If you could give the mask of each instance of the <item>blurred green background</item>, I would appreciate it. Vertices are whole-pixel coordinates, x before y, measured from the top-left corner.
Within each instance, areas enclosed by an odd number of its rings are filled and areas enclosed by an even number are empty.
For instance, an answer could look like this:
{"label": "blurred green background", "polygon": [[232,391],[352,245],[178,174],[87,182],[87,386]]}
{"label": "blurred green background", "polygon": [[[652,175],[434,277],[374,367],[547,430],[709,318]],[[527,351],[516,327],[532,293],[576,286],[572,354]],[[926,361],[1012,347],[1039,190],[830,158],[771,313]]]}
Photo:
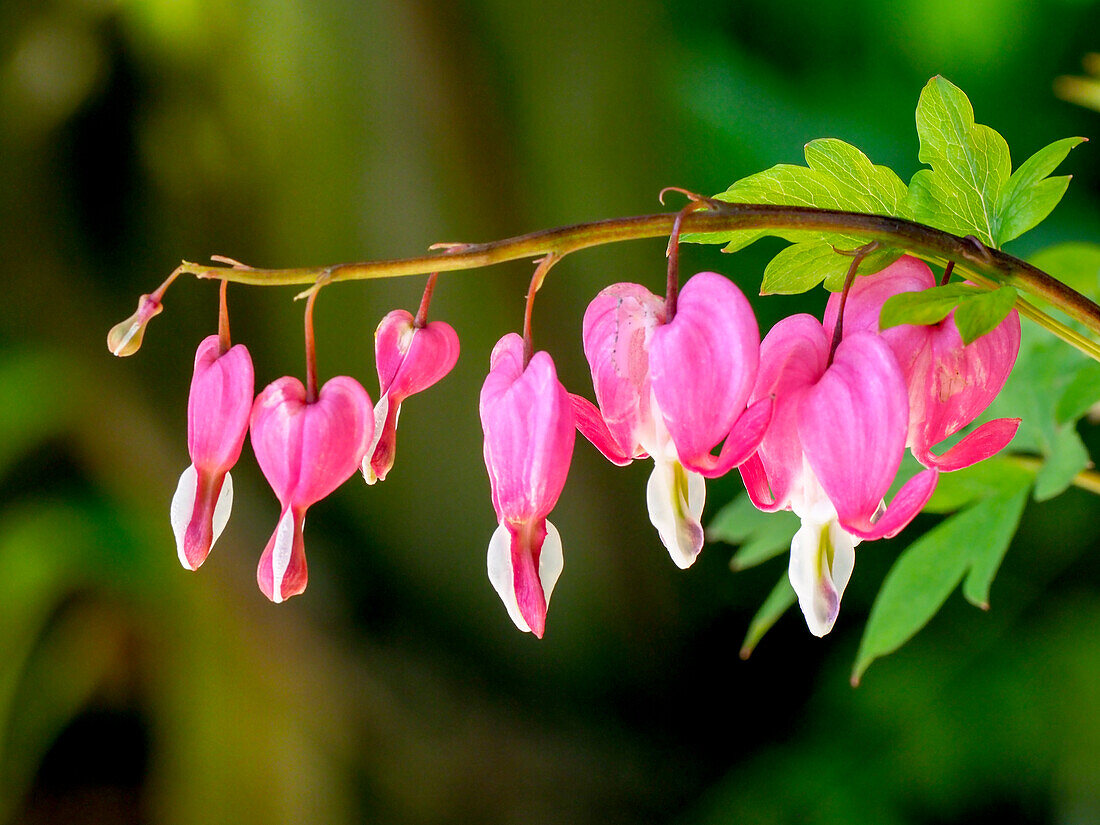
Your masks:
{"label": "blurred green background", "polygon": [[[979,117],[1006,135],[1017,162],[1057,137],[1092,136],[1064,167],[1076,177],[1056,215],[1011,251],[1100,236],[1100,114],[1056,100],[1051,85],[1100,45],[1100,6],[1084,0],[632,2],[257,0],[6,0],[0,7],[0,225],[5,293],[0,325],[0,822],[201,823],[1100,823],[1100,505],[1080,491],[1029,509],[983,614],[956,595],[913,643],[871,669],[858,691],[846,679],[871,599],[906,538],[864,546],[835,632],[812,640],[798,614],[787,615],[746,664],[736,657],[748,621],[786,562],[733,576],[728,546],[710,545],[690,571],[676,571],[645,518],[645,463],[617,470],[578,439],[570,481],[555,513],[567,556],[542,643],[515,630],[485,576],[485,548],[495,525],[481,453],[477,395],[493,341],[521,324],[527,264],[443,276],[432,312],[457,327],[464,353],[451,377],[404,407],[395,470],[373,489],[356,477],[309,512],[310,589],[284,606],[270,605],[255,588],[254,565],[277,520],[277,504],[245,447],[231,524],[199,574],[182,571],[175,555],[167,508],[186,454],[186,402],[195,345],[216,328],[216,285],[179,281],[135,358],[112,359],[103,338],[180,261],[225,254],[254,265],[284,267],[418,254],[435,241],[484,241],[571,222],[654,211],[664,185],[713,192],[777,162],[797,162],[812,137],[842,137],[907,178],[917,169],[913,109],[926,79],[940,72],[969,93]],[[535,334],[571,390],[592,395],[579,340],[582,311],[601,286],[628,279],[662,289],[663,242],[649,241],[575,255],[553,270],[536,307]],[[333,286],[317,303],[320,375],[353,374],[377,397],[371,341],[376,322],[393,307],[415,308],[424,279]],[[301,308],[290,289],[230,289],[234,337],[252,350],[259,388],[282,374],[302,375]],[[771,245],[729,258],[710,248],[686,249],[684,269],[717,268],[754,293]],[[791,310],[821,311],[824,294],[756,302],[763,329]],[[709,486],[708,518],[740,488],[735,476]]]}

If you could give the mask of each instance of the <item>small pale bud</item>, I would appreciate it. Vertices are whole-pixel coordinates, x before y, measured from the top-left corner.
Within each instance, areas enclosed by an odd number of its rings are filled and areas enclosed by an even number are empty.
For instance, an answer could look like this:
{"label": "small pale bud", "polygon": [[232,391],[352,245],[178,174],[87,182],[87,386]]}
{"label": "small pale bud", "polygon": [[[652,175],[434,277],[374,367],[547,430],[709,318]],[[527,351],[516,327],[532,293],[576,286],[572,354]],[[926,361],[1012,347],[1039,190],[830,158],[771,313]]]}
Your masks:
{"label": "small pale bud", "polygon": [[120,357],[132,355],[140,349],[146,325],[150,319],[161,312],[163,308],[162,304],[148,295],[141,295],[137,311],[127,319],[114,326],[109,332],[107,338],[108,347],[112,354]]}

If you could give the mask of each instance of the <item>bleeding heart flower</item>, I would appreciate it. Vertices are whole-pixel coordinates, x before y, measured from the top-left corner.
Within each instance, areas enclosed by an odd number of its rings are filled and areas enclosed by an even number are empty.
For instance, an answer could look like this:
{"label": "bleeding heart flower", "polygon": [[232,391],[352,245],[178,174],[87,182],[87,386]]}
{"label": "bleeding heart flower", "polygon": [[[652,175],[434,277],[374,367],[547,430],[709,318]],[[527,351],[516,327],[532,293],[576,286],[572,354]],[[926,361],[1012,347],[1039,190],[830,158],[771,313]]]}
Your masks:
{"label": "bleeding heart flower", "polygon": [[[619,466],[650,455],[656,463],[646,491],[650,518],[676,565],[689,568],[704,544],[700,521],[705,495],[704,477],[718,477],[747,459],[759,445],[771,416],[771,398],[764,398],[746,410],[758,367],[759,332],[750,304],[734,283],[715,273],[703,272],[690,279],[679,293],[676,315],[667,322],[664,301],[637,284],[621,283],[606,288],[588,305],[583,324],[584,349],[591,368],[598,407],[580,396],[571,396],[579,430],[611,461]],[[725,439],[717,457],[710,451]]]}
{"label": "bleeding heart flower", "polygon": [[211,335],[201,342],[196,353],[188,405],[188,449],[192,464],[182,473],[172,501],[170,513],[180,562],[187,569],[198,570],[227,523],[232,506],[233,486],[230,471],[239,458],[247,431],[254,390],[253,366],[248,350],[239,344],[222,353],[218,335]]}
{"label": "bleeding heart flower", "polygon": [[459,353],[459,337],[450,325],[441,321],[433,321],[422,327],[417,326],[411,313],[404,310],[395,310],[386,315],[375,332],[375,355],[381,395],[374,411],[375,424],[374,438],[362,462],[362,471],[367,484],[384,479],[394,462],[396,445],[396,430],[402,402],[409,396],[427,389],[448,374],[456,363]]}
{"label": "bleeding heart flower", "polygon": [[484,454],[498,526],[488,546],[487,564],[489,577],[518,629],[543,637],[548,603],[563,566],[562,546],[558,532],[547,518],[557,501],[566,480],[575,439],[574,418],[568,393],[558,380],[553,361],[546,352],[537,352],[524,367],[524,340],[512,332],[499,340],[492,353],[490,370],[480,393],[480,413],[484,434]]}
{"label": "bleeding heart flower", "polygon": [[778,322],[761,343],[761,367],[752,398],[774,397],[775,409],[772,423],[756,454],[740,468],[750,498],[761,510],[791,509],[802,519],[802,527],[793,540],[789,574],[810,630],[820,637],[831,630],[854,563],[854,548],[860,541],[894,536],[907,525],[932,495],[938,475],[936,470],[922,471],[903,486],[888,508],[883,502],[901,463],[908,426],[908,399],[901,371],[885,340],[865,331],[844,338],[829,363],[830,339],[819,322],[810,315],[796,315]]}
{"label": "bleeding heart flower", "polygon": [[[935,455],[930,449],[975,420],[989,405],[1004,386],[1020,349],[1021,332],[1018,314],[1014,309],[994,330],[964,346],[951,312],[941,323],[924,326],[906,324],[883,330],[880,334],[890,346],[902,370],[908,390],[910,417],[906,443],[916,459],[926,466],[946,471],[958,470],[988,458],[1005,447],[1015,435],[1021,419],[1005,418],[986,422],[969,433],[943,455]],[[893,295],[933,288],[937,282],[928,266],[916,258],[905,256],[881,272],[856,279],[845,304],[843,336],[859,331],[877,332],[882,305]],[[824,326],[828,335],[833,334],[841,296],[834,294],[827,305]]]}
{"label": "bleeding heart flower", "polygon": [[314,401],[308,401],[305,386],[295,377],[284,377],[273,382],[256,398],[251,417],[251,441],[260,467],[281,503],[281,513],[277,528],[263,551],[257,571],[258,584],[266,596],[276,603],[303,592],[307,583],[307,570],[302,531],[307,508],[332,492],[356,471],[372,439],[374,428],[370,397],[360,384],[350,377],[338,376],[325,383]]}

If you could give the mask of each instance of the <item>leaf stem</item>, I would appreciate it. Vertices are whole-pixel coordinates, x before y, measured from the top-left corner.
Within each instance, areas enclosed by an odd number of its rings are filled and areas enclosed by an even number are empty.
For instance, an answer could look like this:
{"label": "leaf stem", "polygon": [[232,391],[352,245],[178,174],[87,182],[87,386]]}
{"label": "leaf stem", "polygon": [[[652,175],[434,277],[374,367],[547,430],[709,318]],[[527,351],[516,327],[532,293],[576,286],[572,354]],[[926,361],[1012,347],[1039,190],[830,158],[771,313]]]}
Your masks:
{"label": "leaf stem", "polygon": [[[808,230],[853,235],[936,261],[953,261],[981,285],[1010,285],[1045,300],[1100,337],[1100,306],[1024,261],[975,241],[902,218],[808,207],[708,202],[707,208],[681,217],[683,231],[692,234],[726,232],[747,229]],[[513,260],[554,255],[556,260],[573,252],[600,245],[670,235],[680,212],[610,219],[543,230],[488,243],[448,245],[439,253],[409,258],[286,269],[232,268],[184,262],[174,274],[190,274],[259,286],[310,285],[326,275],[329,282],[394,277],[478,268]],[[1094,359],[1100,360],[1100,344],[1081,335],[1030,304],[1021,301],[1020,311]]]}
{"label": "leaf stem", "polygon": [[[1071,481],[1071,485],[1100,496],[1100,472],[1090,469],[1086,469],[1076,474]],[[1038,472],[1044,464],[1043,460],[1034,456],[1019,454],[1010,454],[1006,456],[1015,464],[1031,472]]]}

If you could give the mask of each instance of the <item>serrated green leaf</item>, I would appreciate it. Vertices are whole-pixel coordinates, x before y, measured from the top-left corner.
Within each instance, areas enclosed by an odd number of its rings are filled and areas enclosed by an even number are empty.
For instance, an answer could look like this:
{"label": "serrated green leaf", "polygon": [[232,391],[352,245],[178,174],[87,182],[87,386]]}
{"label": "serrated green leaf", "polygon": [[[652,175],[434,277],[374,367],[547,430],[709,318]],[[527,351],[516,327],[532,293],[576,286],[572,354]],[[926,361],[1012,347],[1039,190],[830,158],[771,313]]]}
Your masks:
{"label": "serrated green leaf", "polygon": [[1044,249],[1029,257],[1029,262],[1076,290],[1095,300],[1100,298],[1100,245],[1082,242],[1068,242]]}
{"label": "serrated green leaf", "polygon": [[855,684],[875,659],[893,652],[924,627],[969,570],[974,579],[966,586],[965,595],[975,603],[984,604],[988,597],[989,584],[1014,534],[1026,495],[1026,487],[1013,494],[987,498],[943,522],[919,538],[902,553],[888,574],[872,608],[859,648],[852,678]]}
{"label": "serrated green leaf", "polygon": [[972,234],[993,247],[999,231],[997,209],[1001,192],[1010,177],[1011,165],[1008,147],[1002,136],[990,127],[975,123],[973,109],[965,94],[944,78],[938,76],[931,79],[921,93],[916,112],[916,124],[920,142],[919,159],[933,168],[915,173],[909,187],[909,206],[914,220],[963,236]]}
{"label": "serrated green leaf", "polygon": [[1012,174],[1001,194],[998,210],[1000,226],[996,242],[1000,245],[1017,237],[1035,226],[1048,216],[1062,198],[1069,183],[1070,177],[1048,178],[1073,148],[1086,139],[1078,137],[1071,137],[1054,142],[1035,153]]}
{"label": "serrated green leaf", "polygon": [[995,290],[983,291],[965,297],[960,302],[955,315],[955,322],[964,345],[968,344],[997,327],[1007,316],[1015,305],[1017,294],[1014,288],[1006,286]]}
{"label": "serrated green leaf", "polygon": [[1075,428],[1070,424],[1058,429],[1044,462],[1036,477],[1034,496],[1037,501],[1043,501],[1059,495],[1069,487],[1074,477],[1089,465],[1089,454]]}
{"label": "serrated green leaf", "polygon": [[995,328],[1011,311],[1015,304],[1016,291],[1010,287],[987,290],[965,284],[955,283],[916,292],[901,293],[888,299],[880,313],[880,329],[884,330],[902,324],[926,325],[940,323],[952,310],[956,310],[955,321],[965,345]]}
{"label": "serrated green leaf", "polygon": [[852,260],[836,253],[830,244],[822,242],[795,243],[780,251],[767,265],[761,283],[760,295],[783,294],[800,294],[814,288],[827,277],[838,275],[843,279]]}
{"label": "serrated green leaf", "polygon": [[976,501],[993,496],[1009,495],[1029,485],[1035,474],[1007,457],[996,456],[957,471],[940,474],[935,491],[922,511],[930,513],[951,513]]}
{"label": "serrated green leaf", "polygon": [[[715,198],[729,202],[806,206],[906,217],[907,190],[903,181],[889,168],[875,165],[858,149],[840,140],[827,138],[812,141],[804,147],[807,166],[781,164],[736,182]],[[727,252],[738,251],[762,237],[770,235],[783,238],[793,243],[822,242],[845,248],[856,248],[866,242],[855,236],[818,231],[777,229],[773,230],[750,229],[727,232],[689,234],[682,237],[686,242],[725,243]]]}
{"label": "serrated green leaf", "polygon": [[707,529],[707,538],[712,541],[718,540],[741,546],[730,562],[731,568],[736,571],[743,570],[764,562],[789,550],[792,539],[800,524],[798,517],[787,511],[768,513],[755,509],[747,495],[743,493],[719,511]]}
{"label": "serrated green leaf", "polygon": [[741,646],[740,655],[741,659],[747,659],[763,637],[786,611],[797,602],[797,597],[790,583],[788,574],[784,572],[783,576],[777,583],[753,618]]}
{"label": "serrated green leaf", "polygon": [[950,284],[916,292],[907,292],[892,296],[884,304],[880,314],[880,331],[903,324],[929,325],[941,322],[963,299],[980,291],[979,287],[963,284]]}
{"label": "serrated green leaf", "polygon": [[1100,363],[1090,361],[1079,369],[1066,387],[1058,401],[1055,411],[1056,420],[1060,424],[1074,422],[1083,416],[1095,404],[1100,401]]}

